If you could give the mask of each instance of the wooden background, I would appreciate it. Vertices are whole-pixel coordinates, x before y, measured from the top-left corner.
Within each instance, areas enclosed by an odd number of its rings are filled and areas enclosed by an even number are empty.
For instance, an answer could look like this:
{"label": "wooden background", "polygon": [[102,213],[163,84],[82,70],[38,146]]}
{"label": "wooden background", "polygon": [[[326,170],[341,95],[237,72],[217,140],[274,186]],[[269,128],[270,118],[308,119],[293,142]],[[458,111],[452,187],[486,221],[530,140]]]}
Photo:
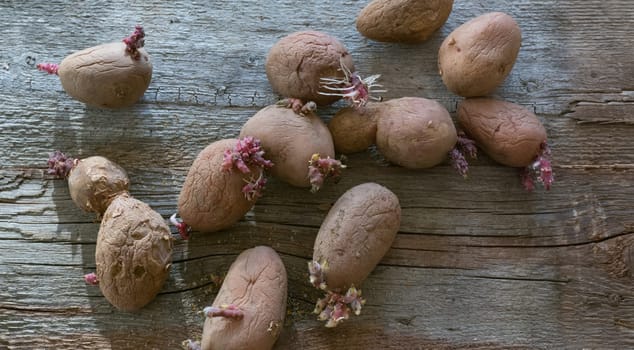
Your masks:
{"label": "wooden background", "polygon": [[[200,338],[204,319],[196,312],[212,301],[219,287],[216,283],[241,250],[264,243],[278,250],[289,273],[289,314],[277,349],[634,348],[634,45],[634,4],[629,0],[523,0],[457,1],[448,22],[430,41],[420,45],[381,44],[364,39],[354,28],[355,15],[367,2],[359,0],[249,1],[0,1],[0,349],[177,349],[184,338]],[[382,83],[390,90],[383,97],[419,96],[437,99],[453,113],[459,99],[444,88],[436,70],[437,50],[445,35],[468,19],[495,9],[505,11],[517,20],[523,32],[523,45],[513,72],[495,95],[533,109],[545,123],[553,152],[556,181],[552,190],[527,193],[520,187],[516,170],[495,164],[483,155],[472,166],[470,179],[462,180],[447,163],[430,170],[414,171],[386,165],[371,151],[351,156],[343,180],[315,194],[272,180],[267,192],[243,221],[223,233],[195,235],[189,242],[177,241],[169,280],[156,300],[137,314],[116,311],[95,288],[85,285],[81,276],[95,269],[94,252],[98,223],[93,215],[81,212],[70,200],[66,183],[44,174],[48,152],[58,148],[78,157],[103,154],[129,171],[132,193],[168,218],[176,209],[176,200],[188,168],[198,152],[216,139],[236,136],[242,124],[259,109],[276,101],[265,77],[264,64],[269,46],[290,32],[311,28],[338,36],[352,53],[360,74],[383,73]],[[324,328],[310,312],[320,293],[308,284],[306,266],[317,230],[330,205],[349,187],[372,180],[390,187],[400,198],[403,209],[402,227],[392,248],[362,287],[368,301],[361,315],[333,330]],[[112,111],[87,107],[65,95],[57,78],[36,71],[36,62],[57,61],[74,51],[127,36],[137,22],[146,27],[146,48],[154,62],[153,80],[143,99],[132,108]],[[339,105],[318,112],[327,121]]]}

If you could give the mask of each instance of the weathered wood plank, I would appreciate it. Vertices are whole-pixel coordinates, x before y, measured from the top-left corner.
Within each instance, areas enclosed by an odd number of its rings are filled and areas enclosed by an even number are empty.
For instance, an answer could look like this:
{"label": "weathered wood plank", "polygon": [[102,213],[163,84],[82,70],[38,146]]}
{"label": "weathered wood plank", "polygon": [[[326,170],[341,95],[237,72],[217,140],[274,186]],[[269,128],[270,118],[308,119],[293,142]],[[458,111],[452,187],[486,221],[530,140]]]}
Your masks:
{"label": "weathered wood plank", "polygon": [[[418,46],[376,43],[362,38],[354,28],[354,17],[367,1],[283,1],[274,4],[243,1],[202,3],[157,1],[138,3],[1,1],[0,18],[4,23],[0,39],[0,162],[0,348],[174,349],[186,338],[200,338],[202,319],[196,312],[214,299],[220,280],[239,251],[258,244],[269,244],[280,253],[289,273],[289,314],[277,349],[465,348],[634,348],[634,297],[632,275],[634,264],[634,127],[632,120],[634,44],[629,39],[634,9],[629,0],[588,1],[508,0],[457,2],[447,24],[428,42]],[[196,234],[190,242],[177,241],[170,279],[155,301],[136,314],[117,312],[95,288],[83,285],[82,275],[93,270],[98,219],[75,208],[64,182],[44,174],[45,158],[52,149],[62,149],[76,156],[105,155],[126,168],[132,180],[132,194],[148,203],[166,218],[175,211],[177,196],[188,168],[198,151],[214,140],[237,135],[242,124],[260,108],[277,100],[263,75],[267,48],[288,32],[310,28],[335,34],[349,47],[361,74],[381,73],[387,97],[422,96],[437,99],[453,112],[460,99],[446,91],[436,71],[436,52],[445,35],[467,19],[493,9],[506,11],[516,18],[523,31],[523,45],[515,68],[496,96],[533,108],[547,127],[554,158],[557,181],[552,191],[527,194],[518,186],[517,171],[497,165],[484,156],[473,163],[469,179],[463,181],[447,164],[421,172],[387,166],[374,151],[350,156],[344,179],[313,196],[272,179],[266,194],[237,226],[214,235]],[[332,331],[324,328],[310,312],[319,293],[307,284],[306,266],[316,232],[330,205],[350,186],[373,180],[388,186],[400,197],[404,221],[393,247],[362,287],[368,302],[361,316]],[[37,61],[58,61],[75,50],[124,37],[135,23],[143,23],[155,68],[152,83],[141,102],[126,110],[108,111],[87,107],[67,97],[57,79],[35,71]],[[326,121],[342,104],[318,111]]]}

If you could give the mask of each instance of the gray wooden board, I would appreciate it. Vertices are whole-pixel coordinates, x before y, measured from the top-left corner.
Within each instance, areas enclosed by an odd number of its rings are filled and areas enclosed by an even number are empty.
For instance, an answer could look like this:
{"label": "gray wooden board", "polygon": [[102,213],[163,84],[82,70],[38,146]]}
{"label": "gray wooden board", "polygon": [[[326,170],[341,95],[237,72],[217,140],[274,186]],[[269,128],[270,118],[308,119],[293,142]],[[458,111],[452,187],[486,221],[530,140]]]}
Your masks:
{"label": "gray wooden board", "polygon": [[[634,296],[632,277],[634,265],[634,73],[634,4],[628,0],[551,1],[541,0],[457,1],[447,24],[427,42],[419,45],[380,44],[363,38],[354,27],[355,17],[366,1],[303,1],[266,2],[244,1],[220,2],[151,1],[75,2],[0,1],[0,250],[0,349],[176,349],[183,339],[201,337],[203,320],[197,312],[212,301],[231,262],[244,249],[263,243],[278,250],[289,273],[289,315],[276,348],[283,349],[625,348],[634,346]],[[314,195],[272,179],[265,195],[240,223],[221,233],[194,236],[189,242],[177,241],[169,280],[156,300],[138,313],[121,313],[108,304],[97,288],[84,285],[82,275],[93,270],[98,222],[94,216],[79,211],[70,200],[66,183],[45,174],[47,153],[59,148],[79,157],[101,154],[124,166],[132,179],[131,194],[149,204],[166,218],[176,210],[176,201],[186,172],[197,153],[212,141],[237,135],[242,124],[259,109],[278,100],[265,79],[264,64],[267,51],[276,40],[295,30],[318,29],[339,37],[350,50],[361,74],[382,73],[382,82],[389,90],[383,97],[418,96],[437,99],[453,113],[460,98],[446,91],[436,71],[437,48],[449,32],[466,20],[488,11],[506,11],[520,23],[523,45],[513,71],[495,96],[527,106],[537,113],[548,130],[557,180],[552,190],[527,193],[520,188],[516,170],[499,166],[483,155],[473,165],[467,181],[454,174],[448,164],[417,172],[385,164],[373,150],[350,156],[344,178]],[[391,249],[362,287],[368,301],[361,315],[333,330],[324,328],[311,312],[319,293],[307,283],[306,263],[311,256],[314,237],[330,205],[349,187],[371,180],[388,186],[399,196],[403,209],[402,227]],[[142,101],[128,109],[111,111],[87,107],[64,94],[58,79],[35,70],[35,62],[58,61],[76,50],[125,37],[138,22],[146,27],[146,47],[155,65],[152,82]],[[318,112],[326,121],[342,103]]]}

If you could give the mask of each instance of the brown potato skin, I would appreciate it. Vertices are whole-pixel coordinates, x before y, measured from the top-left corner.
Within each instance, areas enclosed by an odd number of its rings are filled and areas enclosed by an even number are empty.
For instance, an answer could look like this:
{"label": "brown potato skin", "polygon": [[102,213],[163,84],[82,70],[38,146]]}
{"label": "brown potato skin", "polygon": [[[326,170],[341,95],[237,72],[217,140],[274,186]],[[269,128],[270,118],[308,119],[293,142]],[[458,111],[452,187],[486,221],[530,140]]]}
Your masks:
{"label": "brown potato skin", "polygon": [[333,36],[317,31],[299,31],[291,34],[281,39],[270,48],[265,66],[268,79],[274,91],[284,97],[298,98],[305,102],[312,101],[319,105],[329,105],[341,98],[336,96],[327,96],[319,94],[321,82],[319,78],[344,78],[344,73],[340,70],[342,62],[351,72],[355,71],[351,55],[342,43]]}
{"label": "brown potato skin", "polygon": [[221,317],[208,318],[205,320],[201,344],[203,350],[228,349],[239,349],[270,350],[276,341],[283,326],[286,312],[287,284],[287,277],[286,270],[279,256],[272,248],[265,246],[259,246],[242,252],[231,266],[217,295],[212,305],[218,307],[232,304],[237,306],[244,312],[244,317],[240,320]]}
{"label": "brown potato skin", "polygon": [[223,139],[209,145],[199,153],[190,168],[180,193],[178,203],[178,211],[183,221],[194,230],[202,232],[215,232],[229,227],[236,223],[250,210],[255,203],[246,199],[242,190],[245,183],[244,179],[248,179],[252,176],[259,177],[261,169],[250,167],[251,173],[245,174],[234,168],[231,172],[223,171],[222,166],[225,150],[234,148],[238,139]]}
{"label": "brown potato skin", "polygon": [[465,132],[476,141],[477,145],[494,160],[504,165],[515,167],[525,167],[532,163],[540,152],[542,143],[546,141],[547,137],[546,130],[536,115],[519,105],[510,102],[498,100],[491,98],[473,98],[462,101],[458,106],[457,114],[459,123]]}
{"label": "brown potato skin", "polygon": [[378,119],[376,142],[378,149],[383,156],[391,162],[404,167],[413,169],[428,168],[435,166],[446,160],[451,149],[455,146],[457,139],[457,133],[453,122],[447,110],[439,103],[433,100],[415,97],[405,97],[384,102],[382,110]]}
{"label": "brown potato skin", "polygon": [[454,30],[443,42],[439,50],[438,61],[439,72],[444,83],[451,92],[464,97],[474,97],[490,95],[506,78],[514,65],[521,46],[521,31],[516,21],[507,14],[500,12],[492,12],[477,17],[463,24]]}
{"label": "brown potato skin", "polygon": [[163,218],[146,204],[125,193],[116,197],[106,211],[103,218],[98,235],[96,247],[96,271],[101,291],[108,301],[117,308],[124,311],[137,311],[154,299],[168,277],[172,259],[173,241],[170,230]]}
{"label": "brown potato skin", "polygon": [[68,56],[60,63],[58,73],[63,88],[72,97],[86,104],[97,107],[114,108],[127,107],[138,101],[143,95],[150,83],[152,75],[152,64],[148,55],[144,49],[139,49],[140,59],[135,61],[126,51],[126,45],[122,42],[116,42],[96,46],[79,51]]}
{"label": "brown potato skin", "polygon": [[336,152],[343,154],[350,154],[364,151],[370,146],[374,144],[376,140],[377,124],[376,115],[379,108],[379,104],[369,102],[363,107],[345,107],[339,110],[329,122],[328,127],[332,136]]}
{"label": "brown potato skin", "polygon": [[260,110],[244,124],[240,133],[240,137],[252,136],[260,140],[265,153],[265,158],[271,160],[274,164],[270,171],[271,175],[276,177],[296,187],[311,187],[308,175],[308,167],[309,161],[314,153],[319,153],[322,158],[330,157],[334,159],[335,153],[334,146],[331,134],[324,122],[315,114],[311,112],[302,116],[295,113],[292,109],[275,105],[271,105]]}
{"label": "brown potato skin", "polygon": [[68,179],[69,191],[72,199],[78,207],[88,212],[95,212],[101,215],[105,212],[108,206],[115,196],[123,192],[127,192],[130,184],[127,174],[123,168],[106,158],[99,156],[94,156],[79,160],[70,172]]}
{"label": "brown potato skin", "polygon": [[328,290],[339,292],[344,292],[352,286],[359,287],[390,248],[400,227],[401,210],[398,198],[395,194],[385,187],[375,183],[364,183],[348,190],[336,201],[324,220],[317,235],[314,247],[313,260],[321,264],[328,263],[325,272],[325,278]]}
{"label": "brown potato skin", "polygon": [[366,37],[373,40],[383,42],[420,43],[425,41],[445,23],[451,12],[454,0],[373,0],[359,14],[356,21],[357,30]]}

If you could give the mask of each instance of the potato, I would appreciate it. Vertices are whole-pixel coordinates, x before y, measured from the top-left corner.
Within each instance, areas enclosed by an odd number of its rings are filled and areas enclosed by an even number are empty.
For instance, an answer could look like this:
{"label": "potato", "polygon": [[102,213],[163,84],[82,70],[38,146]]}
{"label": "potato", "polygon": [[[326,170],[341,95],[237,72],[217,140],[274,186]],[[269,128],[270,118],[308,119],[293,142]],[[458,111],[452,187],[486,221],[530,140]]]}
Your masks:
{"label": "potato", "polygon": [[[279,256],[271,247],[259,246],[242,252],[231,266],[218,293],[211,308],[206,308],[208,318],[205,320],[201,345],[203,350],[224,349],[241,349],[264,350],[271,349],[276,341],[283,326],[286,312],[287,284],[287,276],[285,268]],[[227,317],[228,313],[235,317]]]}
{"label": "potato", "polygon": [[373,0],[359,14],[356,21],[357,30],[366,37],[373,40],[384,42],[418,43],[426,40],[445,23],[449,16],[453,5],[453,0],[424,0]]}
{"label": "potato", "polygon": [[547,138],[546,131],[536,115],[523,107],[513,103],[489,98],[471,98],[463,101],[459,104],[457,113],[459,123],[466,133],[476,141],[477,145],[496,161],[507,166],[518,167],[524,167],[530,165],[540,153]]}
{"label": "potato", "polygon": [[103,294],[110,303],[119,309],[126,311],[136,311],[152,301],[161,289],[169,274],[173,244],[171,233],[164,219],[146,204],[131,197],[126,192],[116,197],[108,207],[104,215],[98,235],[96,247],[96,272],[100,288]]}
{"label": "potato", "polygon": [[225,151],[232,149],[238,141],[237,139],[226,139],[214,142],[201,151],[197,156],[189,170],[180,193],[178,203],[178,212],[185,223],[195,230],[203,232],[212,232],[224,229],[239,221],[251,208],[256,201],[247,199],[243,190],[246,182],[261,178],[262,168],[250,166],[250,174],[244,174],[237,170],[227,171],[223,170],[224,157]]}
{"label": "potato", "polygon": [[103,157],[99,156],[92,156],[87,158],[75,161],[74,167],[70,171],[68,178],[69,191],[72,199],[78,207],[89,212],[95,212],[102,215],[115,196],[128,191],[130,182],[125,170],[118,165]]}
{"label": "potato", "polygon": [[364,151],[376,142],[377,122],[377,118],[376,113],[379,108],[380,104],[376,103],[369,103],[362,107],[344,107],[338,111],[328,124],[328,128],[332,136],[336,152],[344,154],[350,154]]}
{"label": "potato", "polygon": [[439,72],[446,87],[456,94],[465,97],[485,96],[493,92],[506,78],[515,63],[521,44],[521,31],[515,20],[507,14],[499,12],[492,12],[477,17],[463,24],[454,30],[443,42],[439,50],[438,59]]}
{"label": "potato", "polygon": [[381,103],[382,108],[377,121],[377,128],[376,143],[379,151],[388,161],[404,167],[416,169],[432,167],[444,161],[456,143],[457,139],[457,132],[448,111],[439,103],[433,100],[415,97],[405,97]]}
{"label": "potato", "polygon": [[314,154],[318,154],[323,158],[334,158],[335,154],[332,137],[327,127],[317,115],[309,111],[303,116],[296,114],[292,109],[275,105],[262,108],[244,124],[240,133],[240,138],[249,135],[259,139],[267,156],[274,164],[270,172],[272,176],[276,177],[294,186],[301,187],[308,187],[312,185],[309,175],[309,162]]}
{"label": "potato", "polygon": [[266,73],[269,81],[274,91],[285,97],[301,99],[305,102],[312,101],[319,105],[328,105],[340,99],[340,96],[328,96],[320,94],[321,78],[331,78],[344,79],[345,75],[340,66],[344,66],[351,72],[355,71],[351,55],[341,42],[331,35],[316,31],[299,31],[291,34],[281,39],[271,47],[266,60]]}
{"label": "potato", "polygon": [[58,73],[63,88],[72,97],[86,104],[98,107],[115,108],[130,106],[140,99],[150,84],[152,73],[152,64],[145,50],[139,49],[141,55],[139,60],[134,60],[131,56],[126,54],[126,45],[121,42],[116,42],[92,47],[75,53],[68,56],[60,63]]}
{"label": "potato", "polygon": [[364,183],[348,190],[338,199],[327,215],[318,232],[314,246],[313,261],[308,265],[312,284],[329,292],[326,298],[319,300],[316,308],[321,320],[328,320],[327,327],[335,327],[339,321],[347,318],[351,309],[358,314],[361,307],[360,292],[354,287],[359,287],[387,252],[392,244],[400,227],[401,209],[397,196],[387,188],[375,183]]}

